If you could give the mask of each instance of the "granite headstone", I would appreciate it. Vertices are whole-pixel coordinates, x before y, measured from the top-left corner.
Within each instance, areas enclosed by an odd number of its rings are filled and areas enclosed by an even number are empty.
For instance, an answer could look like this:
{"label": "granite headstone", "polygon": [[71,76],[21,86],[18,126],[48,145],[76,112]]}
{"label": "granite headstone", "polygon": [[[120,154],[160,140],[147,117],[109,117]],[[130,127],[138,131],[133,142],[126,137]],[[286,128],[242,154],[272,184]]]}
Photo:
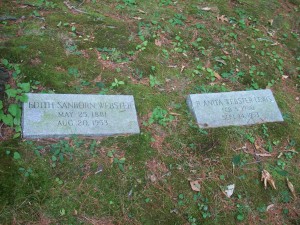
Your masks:
{"label": "granite headstone", "polygon": [[204,128],[228,126],[236,126],[256,124],[270,122],[283,121],[281,113],[270,89],[265,90],[241,91],[235,92],[211,93],[207,94],[192,94],[188,96],[187,101],[188,107],[195,117],[200,128]]}
{"label": "granite headstone", "polygon": [[28,96],[28,101],[23,103],[22,132],[24,138],[35,138],[64,137],[73,135],[92,136],[106,136],[124,134],[134,134],[140,132],[137,117],[135,105],[133,96],[127,95],[95,95],[73,94],[35,94],[31,93],[26,95]]}

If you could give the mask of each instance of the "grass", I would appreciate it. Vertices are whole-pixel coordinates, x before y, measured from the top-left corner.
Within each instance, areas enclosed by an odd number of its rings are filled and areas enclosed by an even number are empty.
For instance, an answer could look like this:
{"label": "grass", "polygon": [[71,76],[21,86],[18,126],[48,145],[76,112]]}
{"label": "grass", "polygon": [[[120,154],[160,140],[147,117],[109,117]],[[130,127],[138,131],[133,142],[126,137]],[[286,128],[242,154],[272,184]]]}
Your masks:
{"label": "grass", "polygon": [[[267,1],[263,0],[243,1],[188,1],[158,0],[154,1],[132,0],[100,1],[96,0],[70,1],[66,4],[62,1],[30,0],[25,2],[19,1],[5,1],[0,4],[0,48],[1,68],[5,67],[3,60],[7,60],[11,66],[6,69],[12,78],[17,63],[21,72],[8,82],[14,87],[21,82],[30,82],[32,92],[134,95],[141,131],[138,135],[96,138],[72,137],[60,140],[56,139],[28,140],[13,137],[14,131],[1,122],[0,165],[0,221],[4,224],[153,224],[257,224],[299,224],[299,171],[300,128],[299,105],[300,70],[299,1]],[[199,129],[186,105],[186,96],[191,93],[202,93],[262,89],[271,88],[285,121],[281,123],[258,124],[253,126]],[[175,117],[160,124],[159,120],[149,123],[149,119],[158,107]],[[265,189],[260,179],[263,168],[273,176],[277,189],[273,189],[269,186]],[[235,184],[234,194],[228,199],[223,192],[229,184]],[[200,193],[191,189],[189,181],[200,181]],[[286,177],[293,184],[298,198],[294,198],[287,184]],[[57,148],[63,154],[63,160],[53,160],[54,152]],[[5,113],[12,100],[6,96],[3,100]],[[269,153],[268,157],[256,157],[256,152]],[[115,79],[125,83],[112,88]],[[124,164],[113,162],[114,158],[119,160],[125,158]],[[222,79],[217,79],[210,71],[218,73]]]}

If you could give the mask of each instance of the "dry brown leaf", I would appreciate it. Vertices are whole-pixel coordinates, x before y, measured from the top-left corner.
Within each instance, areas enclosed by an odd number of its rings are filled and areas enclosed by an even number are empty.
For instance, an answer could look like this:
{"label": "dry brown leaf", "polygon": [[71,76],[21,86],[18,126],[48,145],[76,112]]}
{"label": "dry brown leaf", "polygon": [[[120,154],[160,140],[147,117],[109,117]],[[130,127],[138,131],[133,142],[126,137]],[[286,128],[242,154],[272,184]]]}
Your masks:
{"label": "dry brown leaf", "polygon": [[143,19],[140,17],[133,17],[133,19],[139,20]]}
{"label": "dry brown leaf", "polygon": [[196,180],[194,181],[190,181],[190,185],[193,191],[195,191],[199,192],[200,190],[200,180]]}
{"label": "dry brown leaf", "polygon": [[273,23],[273,19],[271,19],[267,21],[269,22],[272,27]]}
{"label": "dry brown leaf", "polygon": [[78,215],[78,213],[76,209],[74,209],[73,214],[74,216]]}
{"label": "dry brown leaf", "polygon": [[227,19],[225,15],[220,15],[222,16],[217,16],[217,20],[224,22],[229,22],[228,17]]}
{"label": "dry brown leaf", "polygon": [[288,180],[288,179],[287,177],[286,179],[288,186],[288,187],[292,194],[295,200],[297,197],[293,184]]}
{"label": "dry brown leaf", "polygon": [[226,50],[222,50],[225,55],[229,55],[229,54]]}
{"label": "dry brown leaf", "polygon": [[145,14],[146,14],[146,12],[140,9],[138,9],[138,12]]}
{"label": "dry brown leaf", "polygon": [[259,139],[256,139],[254,143],[255,149],[259,151],[261,150],[261,147],[258,142],[259,142]]}
{"label": "dry brown leaf", "polygon": [[214,76],[219,80],[223,79],[222,78],[217,72],[214,72]]}
{"label": "dry brown leaf", "polygon": [[265,182],[264,183],[265,190],[267,187],[267,183],[269,183],[270,184],[272,188],[276,190],[275,182],[274,181],[271,175],[267,170],[263,170],[262,172],[261,181]]}
{"label": "dry brown leaf", "polygon": [[275,206],[273,205],[275,204],[269,204],[271,205],[267,206],[266,211],[268,211]]}
{"label": "dry brown leaf", "polygon": [[[270,45],[275,46],[279,45],[279,42],[276,42]],[[274,35],[273,33],[272,38]]]}
{"label": "dry brown leaf", "polygon": [[204,67],[208,68],[212,65],[211,64],[209,60],[207,60]]}
{"label": "dry brown leaf", "polygon": [[155,40],[155,45],[160,47],[162,44],[160,40],[156,39]]}
{"label": "dry brown leaf", "polygon": [[155,175],[151,175],[150,178],[151,182],[156,182],[157,181],[157,177]]}
{"label": "dry brown leaf", "polygon": [[185,67],[183,64],[180,71],[182,73]]}

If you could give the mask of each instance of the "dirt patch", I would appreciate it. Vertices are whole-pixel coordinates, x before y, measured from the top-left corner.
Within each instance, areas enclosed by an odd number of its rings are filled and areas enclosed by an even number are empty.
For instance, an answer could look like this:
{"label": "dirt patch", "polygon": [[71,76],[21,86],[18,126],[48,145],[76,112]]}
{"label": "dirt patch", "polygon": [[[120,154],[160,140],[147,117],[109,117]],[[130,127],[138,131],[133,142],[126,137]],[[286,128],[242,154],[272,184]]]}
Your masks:
{"label": "dirt patch", "polygon": [[31,64],[31,65],[36,66],[40,64],[41,64],[41,62],[40,58],[34,58],[30,60]]}
{"label": "dirt patch", "polygon": [[134,78],[131,74],[130,78],[133,84],[141,84],[147,86],[149,86],[149,81],[150,83],[149,78],[146,77],[141,79],[138,79]]}
{"label": "dirt patch", "polygon": [[153,159],[146,162],[146,166],[149,172],[147,176],[152,181],[150,182],[155,182],[159,180],[163,179],[164,175],[165,177],[169,171],[164,163],[156,159]]}
{"label": "dirt patch", "polygon": [[106,217],[98,218],[83,216],[79,216],[78,219],[85,223],[95,225],[111,225],[116,224],[112,221],[114,221],[112,217]]}
{"label": "dirt patch", "polygon": [[95,50],[95,52],[97,55],[98,62],[102,65],[104,71],[105,69],[114,70],[117,68],[124,68],[128,62],[117,63],[109,60],[103,60],[101,54],[98,50]]}
{"label": "dirt patch", "polygon": [[154,141],[152,142],[151,143],[151,147],[156,149],[160,151],[164,150],[163,149],[163,143],[165,139],[166,135],[164,134],[161,135],[157,134],[153,134]]}
{"label": "dirt patch", "polygon": [[[300,201],[298,200],[297,199],[296,203],[290,203],[274,204],[266,213],[268,219],[267,220],[269,224],[283,224],[287,221],[284,218],[284,216],[288,217],[290,221],[294,220],[295,223],[300,217]],[[298,205],[298,207],[295,207],[295,205]],[[286,213],[285,214],[285,215],[282,214]]]}
{"label": "dirt patch", "polygon": [[[171,92],[176,92],[184,90],[191,84],[191,81],[180,79],[172,78],[174,79],[166,79],[165,88],[166,92],[170,93]],[[187,68],[187,65],[183,64],[182,66],[181,64],[181,72],[184,72],[184,69]]]}

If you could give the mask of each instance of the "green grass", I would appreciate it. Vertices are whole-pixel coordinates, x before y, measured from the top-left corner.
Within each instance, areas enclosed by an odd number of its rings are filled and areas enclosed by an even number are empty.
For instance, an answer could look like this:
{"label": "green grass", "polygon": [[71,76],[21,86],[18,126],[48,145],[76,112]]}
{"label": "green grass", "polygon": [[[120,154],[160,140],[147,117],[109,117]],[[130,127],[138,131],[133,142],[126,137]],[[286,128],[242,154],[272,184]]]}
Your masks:
{"label": "green grass", "polygon": [[[300,69],[299,0],[285,2],[260,0],[246,1],[178,1],[164,0],[68,1],[76,10],[69,9],[62,1],[31,0],[23,4],[19,1],[6,1],[0,4],[0,66],[4,67],[3,59],[7,59],[10,65],[18,64],[22,73],[9,83],[14,87],[18,82],[31,82],[32,92],[102,94],[134,95],[141,131],[138,135],[107,137],[96,139],[74,137],[61,140],[31,140],[13,139],[13,130],[0,122],[0,221],[4,224],[18,223],[24,224],[221,224],[246,223],[279,224],[299,224],[299,198],[294,200],[286,182],[286,177],[293,183],[296,194],[300,193],[299,178],[300,121],[299,112]],[[191,93],[204,93],[260,89],[271,88],[285,121],[281,123],[256,124],[251,126],[199,129],[186,104],[186,96]],[[175,118],[160,126],[157,121],[147,125],[152,113],[159,107]],[[266,169],[273,177],[278,190],[273,190],[269,185],[266,190],[260,180],[262,169]],[[107,155],[113,151],[113,158],[125,158],[124,172]],[[53,162],[53,149],[60,149],[64,154],[64,161]],[[228,199],[223,192],[229,184],[235,184],[234,194]],[[200,193],[191,190],[189,181],[200,180]],[[255,147],[264,148],[269,157],[255,157]],[[219,81],[206,70],[216,71],[223,78]],[[13,100],[4,98],[4,112]],[[112,89],[115,79],[125,83]],[[159,82],[151,87],[150,74]],[[223,14],[228,22],[216,19]],[[10,15],[18,20],[7,20]],[[10,66],[10,74],[15,70]],[[103,170],[97,174],[100,166]],[[21,157],[14,157],[18,152]],[[273,203],[273,208],[266,210]],[[210,6],[210,10],[202,9]]]}

